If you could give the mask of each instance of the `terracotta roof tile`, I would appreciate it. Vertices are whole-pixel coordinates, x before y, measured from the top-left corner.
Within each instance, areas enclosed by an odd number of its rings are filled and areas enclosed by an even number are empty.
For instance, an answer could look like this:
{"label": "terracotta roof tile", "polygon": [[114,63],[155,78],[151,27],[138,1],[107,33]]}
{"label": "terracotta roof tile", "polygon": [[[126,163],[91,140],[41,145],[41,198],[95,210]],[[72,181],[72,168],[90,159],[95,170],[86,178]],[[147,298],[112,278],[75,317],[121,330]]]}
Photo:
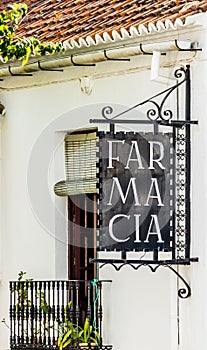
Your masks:
{"label": "terracotta roof tile", "polygon": [[[138,26],[141,24],[147,25],[151,22],[155,24],[159,21],[165,22],[168,18],[173,22],[178,18],[184,21],[189,16],[198,13],[207,11],[207,0],[194,1],[186,0],[127,0],[30,0],[23,0],[28,6],[28,13],[21,23],[17,32],[19,36],[25,36],[37,34],[41,40],[60,41],[69,41],[72,39],[85,38],[90,35],[93,39],[97,33],[102,36],[105,31],[110,34],[115,30],[120,33],[121,28],[126,28],[128,31],[131,26]],[[8,4],[13,2],[10,0],[2,0],[0,4],[0,11],[7,8]],[[14,2],[21,2],[20,0]]]}

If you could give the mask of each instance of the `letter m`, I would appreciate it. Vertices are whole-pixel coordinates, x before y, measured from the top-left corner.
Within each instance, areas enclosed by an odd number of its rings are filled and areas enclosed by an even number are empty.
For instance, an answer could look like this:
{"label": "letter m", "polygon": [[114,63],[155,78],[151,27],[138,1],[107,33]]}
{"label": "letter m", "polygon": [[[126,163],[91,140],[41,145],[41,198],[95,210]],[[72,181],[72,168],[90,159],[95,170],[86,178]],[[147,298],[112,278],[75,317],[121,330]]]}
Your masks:
{"label": "letter m", "polygon": [[122,190],[122,188],[118,178],[117,177],[113,177],[112,179],[113,181],[111,190],[110,197],[109,201],[107,205],[112,205],[112,199],[114,190],[116,185],[118,191],[120,195],[121,199],[124,205],[126,202],[127,198],[130,188],[131,186],[132,188],[134,196],[135,204],[137,206],[141,205],[140,204],[138,198],[138,197],[135,180],[137,179],[135,178],[131,177],[125,194],[125,196]]}

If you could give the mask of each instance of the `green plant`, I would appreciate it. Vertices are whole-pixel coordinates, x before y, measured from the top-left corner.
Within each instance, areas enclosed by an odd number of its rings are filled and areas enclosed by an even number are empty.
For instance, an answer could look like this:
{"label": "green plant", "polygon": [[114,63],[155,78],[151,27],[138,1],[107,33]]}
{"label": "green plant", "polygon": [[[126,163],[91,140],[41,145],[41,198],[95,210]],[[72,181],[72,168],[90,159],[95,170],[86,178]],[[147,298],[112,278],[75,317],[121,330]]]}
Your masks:
{"label": "green plant", "polygon": [[[58,321],[59,325],[58,330],[60,334],[60,335],[58,338],[58,346],[60,350],[61,350],[69,346],[73,343],[76,342],[78,335],[78,327],[74,324],[72,322],[65,314],[64,319],[62,322]],[[68,311],[69,310],[72,304],[72,301],[70,301],[67,306]]]}
{"label": "green plant", "polygon": [[83,328],[79,331],[78,337],[79,343],[87,343],[91,342],[96,344],[97,345],[98,345],[100,338],[100,334],[91,326],[93,325],[89,325],[89,321],[86,317]]}
{"label": "green plant", "polygon": [[61,350],[74,344],[89,343],[93,343],[96,347],[99,343],[100,337],[99,333],[95,330],[93,328],[91,324],[89,327],[89,321],[86,317],[83,328],[72,323],[71,321],[67,320],[67,321],[64,325],[60,325],[61,329],[61,333],[58,339],[58,344],[59,350]]}
{"label": "green plant", "polygon": [[59,42],[55,43],[49,42],[41,42],[37,36],[19,38],[16,34],[16,31],[20,22],[24,18],[27,13],[27,5],[23,3],[14,4],[9,6],[7,11],[4,10],[0,15],[0,53],[1,59],[4,63],[10,60],[21,60],[23,66],[27,63],[30,56],[38,55],[40,56],[49,54],[50,55],[60,52],[64,52],[63,45]]}
{"label": "green plant", "polygon": [[[17,292],[17,302],[15,306],[17,312],[24,306],[26,311],[26,307],[30,307],[31,303],[31,302],[28,297],[28,290],[27,285],[34,280],[32,278],[28,279],[28,278],[24,280],[24,276],[26,275],[26,272],[22,271],[21,270],[18,274],[18,282],[22,282],[18,284],[17,285],[17,286],[10,291],[13,293]],[[6,327],[10,329],[9,325],[7,323],[5,318],[3,318],[1,322],[5,324]]]}
{"label": "green plant", "polygon": [[[16,306],[17,309],[22,307],[23,306],[29,307],[31,303],[31,302],[28,298],[28,288],[27,288],[30,282],[34,281],[33,280],[31,277],[30,279],[26,278],[27,279],[23,280],[25,275],[26,275],[26,272],[22,271],[21,270],[18,274],[18,282],[21,282],[21,285],[20,283],[18,287],[17,285],[16,292],[19,292],[18,293],[18,298]],[[14,293],[15,291],[13,288],[12,293]]]}
{"label": "green plant", "polygon": [[[32,278],[25,278],[26,272],[20,271],[18,274],[18,282],[14,283],[11,292],[16,294],[14,307],[17,313],[17,319],[21,317],[20,333],[28,336],[28,328],[24,329],[24,320],[27,320],[27,327],[29,326],[32,331],[33,336],[37,336],[38,334],[42,334],[48,331],[53,327],[48,320],[47,315],[51,315],[51,308],[48,304],[45,295],[45,290],[42,290],[42,285],[36,285],[35,290],[34,287]],[[55,318],[55,327],[54,331],[59,334],[57,344],[60,350],[83,343],[88,343],[98,345],[100,340],[100,335],[96,330],[96,326],[91,326],[87,317],[82,327],[73,323],[69,317],[72,301],[70,301],[64,310],[64,316],[63,321],[56,317]],[[38,310],[42,313],[41,321],[35,329],[34,322],[29,323],[34,316],[32,313],[32,307],[34,307],[34,300],[33,305],[30,299],[31,295],[31,290],[33,290],[33,298],[36,298],[36,302],[38,306]],[[4,317],[2,320],[6,327],[10,328]]]}
{"label": "green plant", "polygon": [[[16,312],[18,316],[16,317],[21,317],[21,320],[27,320],[28,324],[30,324],[31,306],[31,301],[29,297],[30,293],[30,288],[34,278],[25,278],[26,272],[20,271],[18,274],[18,281],[12,289],[11,292],[16,294],[16,302],[15,306]],[[44,291],[37,289],[35,294],[37,299],[39,302],[39,306],[43,313],[43,315],[47,314],[49,310],[49,306],[47,304]],[[34,336],[38,335],[38,334],[42,333],[42,330],[48,331],[51,327],[43,316],[42,320],[38,327],[33,327],[32,330]],[[10,327],[7,323],[4,317],[1,321],[6,327],[10,329]],[[21,328],[22,334],[27,334],[27,329]],[[22,327],[24,324],[22,323],[20,327]]]}
{"label": "green plant", "polygon": [[[72,321],[65,316],[64,321],[59,323],[58,332],[59,330],[60,335],[58,338],[58,346],[60,350],[61,350],[67,347],[76,342],[78,338],[79,328],[79,327],[72,323]],[[70,308],[72,303],[71,300],[68,304],[68,311]]]}
{"label": "green plant", "polygon": [[58,338],[58,344],[59,350],[61,350],[71,345],[72,344],[76,343],[76,342],[78,338],[78,327],[71,322],[72,321],[67,321],[67,330],[66,330],[60,334],[60,335]]}

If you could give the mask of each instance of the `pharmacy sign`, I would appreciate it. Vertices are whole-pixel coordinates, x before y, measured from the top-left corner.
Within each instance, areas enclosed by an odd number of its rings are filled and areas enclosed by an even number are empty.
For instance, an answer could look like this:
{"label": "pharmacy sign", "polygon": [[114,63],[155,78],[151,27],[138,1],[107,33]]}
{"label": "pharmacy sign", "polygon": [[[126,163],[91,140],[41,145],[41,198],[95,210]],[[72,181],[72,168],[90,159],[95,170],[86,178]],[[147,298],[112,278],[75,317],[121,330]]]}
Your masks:
{"label": "pharmacy sign", "polygon": [[99,208],[100,248],[109,250],[150,251],[157,249],[167,251],[172,251],[172,226],[171,222],[173,211],[173,158],[172,135],[168,133],[139,133],[129,132],[105,133],[100,131],[99,136]]}

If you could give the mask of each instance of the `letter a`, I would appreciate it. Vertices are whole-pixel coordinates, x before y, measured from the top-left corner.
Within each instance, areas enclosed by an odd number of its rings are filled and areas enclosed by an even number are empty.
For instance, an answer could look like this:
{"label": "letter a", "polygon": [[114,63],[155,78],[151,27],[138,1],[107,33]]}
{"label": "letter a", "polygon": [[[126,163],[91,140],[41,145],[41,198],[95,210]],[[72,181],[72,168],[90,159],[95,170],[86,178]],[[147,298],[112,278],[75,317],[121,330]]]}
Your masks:
{"label": "letter a", "polygon": [[[141,158],[138,146],[137,141],[131,141],[131,147],[129,155],[125,169],[129,169],[129,162],[132,161],[136,161],[138,164],[138,169],[144,169],[144,168],[142,164]],[[137,158],[131,158],[132,152],[133,152],[133,148],[135,149],[136,157]]]}
{"label": "letter a", "polygon": [[[152,198],[157,198],[158,202],[158,206],[164,206],[164,204],[162,202],[160,193],[158,185],[157,178],[151,178],[151,184],[147,199],[145,206],[149,206],[149,199]],[[153,191],[153,186],[154,186],[156,194],[157,195],[151,195],[152,189]]]}
{"label": "letter a", "polygon": [[[157,235],[158,237],[158,241],[156,242],[160,243],[164,243],[164,241],[162,239],[159,225],[158,220],[158,219],[157,215],[151,215],[151,221],[149,227],[148,233],[145,241],[143,242],[148,243],[149,243],[149,236],[153,235]],[[153,227],[154,224],[156,230],[155,232],[151,232],[151,230]]]}

